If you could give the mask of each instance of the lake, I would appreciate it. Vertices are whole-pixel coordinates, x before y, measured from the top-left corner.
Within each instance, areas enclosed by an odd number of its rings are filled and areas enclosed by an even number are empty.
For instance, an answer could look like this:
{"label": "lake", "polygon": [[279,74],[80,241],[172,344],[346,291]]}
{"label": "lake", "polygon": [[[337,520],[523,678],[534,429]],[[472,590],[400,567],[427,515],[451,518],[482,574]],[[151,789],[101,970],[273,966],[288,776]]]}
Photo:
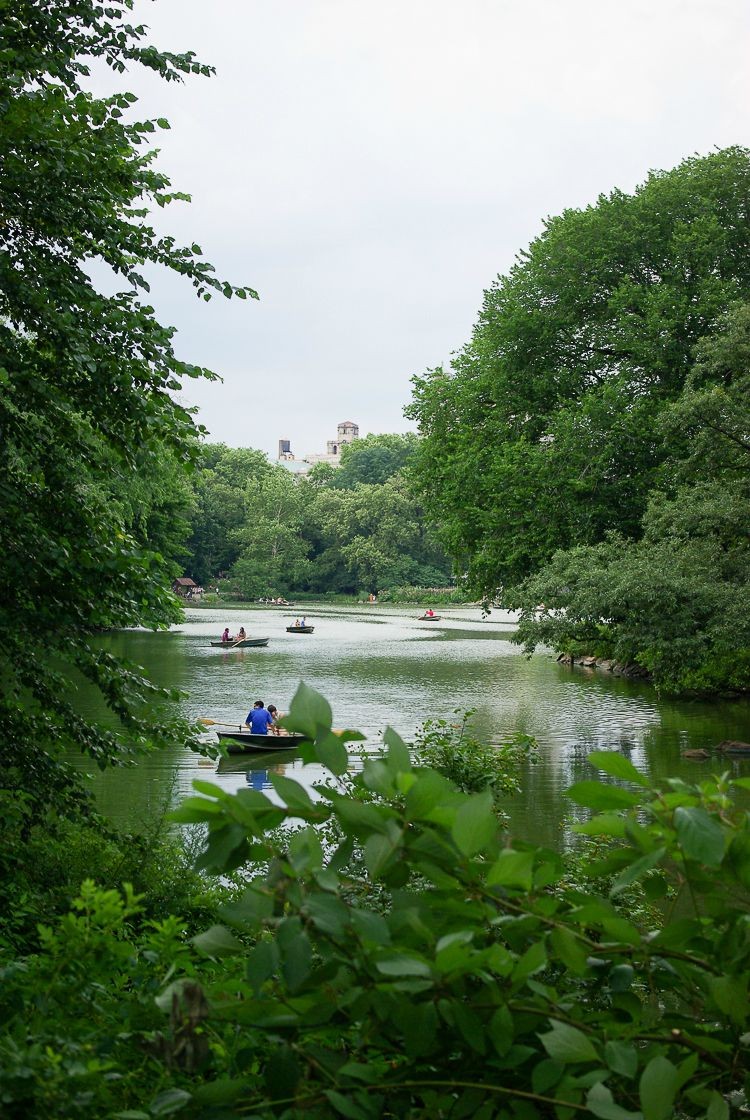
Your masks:
{"label": "lake", "polygon": [[[538,759],[524,767],[522,793],[506,802],[514,834],[559,847],[572,817],[572,806],[562,793],[572,782],[594,774],[585,758],[592,749],[618,749],[654,777],[682,776],[691,781],[727,769],[750,775],[750,759],[728,760],[719,755],[703,763],[682,758],[685,748],[710,747],[724,739],[750,740],[750,703],[747,699],[712,703],[660,700],[651,686],[602,672],[558,665],[551,653],[538,652],[528,659],[508,638],[515,620],[501,610],[484,619],[479,608],[440,608],[440,622],[418,622],[419,608],[308,606],[305,613],[313,635],[286,634],[285,629],[301,613],[291,608],[186,609],[184,622],[168,632],[127,631],[101,639],[109,649],[143,666],[154,682],[186,693],[179,709],[187,717],[242,723],[254,700],[261,699],[285,712],[301,679],[324,694],[332,706],[335,726],[355,728],[367,733],[366,743],[352,745],[366,752],[376,748],[388,724],[408,740],[426,718],[456,719],[455,713],[474,709],[474,734],[492,743],[518,731],[534,736],[539,744]],[[134,767],[91,776],[100,807],[120,824],[140,829],[191,791],[193,779],[211,779],[230,791],[248,785],[268,789],[268,768],[276,768],[310,786],[324,776],[320,767],[303,765],[298,757],[216,765],[177,745],[172,750],[146,757]],[[233,634],[243,624],[249,636],[269,636],[268,647],[243,650],[211,648],[227,624]],[[91,715],[102,716],[101,704],[90,691],[81,690],[80,707]]]}

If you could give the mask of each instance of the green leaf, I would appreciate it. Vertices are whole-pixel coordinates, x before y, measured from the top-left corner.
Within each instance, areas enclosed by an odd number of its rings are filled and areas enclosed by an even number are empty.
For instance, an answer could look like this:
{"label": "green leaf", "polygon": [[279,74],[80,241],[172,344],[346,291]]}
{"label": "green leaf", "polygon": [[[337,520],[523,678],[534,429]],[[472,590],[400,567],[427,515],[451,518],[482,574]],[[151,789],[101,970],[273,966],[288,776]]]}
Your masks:
{"label": "green leaf", "polygon": [[565,795],[578,804],[592,809],[603,810],[622,808],[628,809],[640,803],[639,796],[619,787],[595,781],[583,781],[575,784],[565,791]]}
{"label": "green leaf", "polygon": [[387,834],[372,834],[365,843],[363,852],[366,869],[373,879],[379,878],[388,867],[392,864],[395,854],[399,847],[399,840]]}
{"label": "green leaf", "polygon": [[345,747],[337,735],[327,733],[318,737],[315,742],[315,754],[318,761],[335,775],[340,775],[346,772],[348,764],[348,755]]}
{"label": "green leaf", "polygon": [[454,840],[460,851],[467,856],[471,856],[484,849],[498,832],[498,822],[493,809],[494,804],[492,792],[486,791],[470,798],[457,810],[451,832]]}
{"label": "green leaf", "polygon": [[225,790],[216,784],[211,782],[200,779],[194,779],[192,783],[193,789],[202,794],[216,801],[228,801],[231,795]]}
{"label": "green leaf", "polygon": [[640,1101],[644,1120],[666,1120],[673,1115],[673,1104],[679,1085],[677,1068],[664,1056],[656,1056],[648,1063],[640,1079]]}
{"label": "green leaf", "polygon": [[564,1064],[593,1061],[598,1061],[599,1057],[595,1048],[589,1038],[580,1030],[568,1024],[550,1018],[551,1031],[538,1036],[549,1056],[554,1060]]}
{"label": "green leaf", "polygon": [[246,978],[256,992],[258,992],[263,983],[271,977],[278,968],[280,963],[280,955],[276,942],[263,940],[256,943],[255,947],[248,953],[246,961]]}
{"label": "green leaf", "polygon": [[586,1098],[586,1104],[590,1112],[601,1120],[643,1120],[643,1114],[625,1109],[615,1103],[610,1089],[600,1081],[590,1089]]}
{"label": "green leaf", "polygon": [[563,927],[558,927],[552,931],[549,939],[553,949],[561,961],[574,975],[581,976],[587,971],[588,952],[581,943],[580,939],[571,931]]}
{"label": "green leaf", "polygon": [[742,976],[730,975],[711,977],[708,982],[711,994],[717,1007],[735,1023],[740,1026],[744,1024],[750,1012],[750,996],[748,992],[747,973]]}
{"label": "green leaf", "polygon": [[638,1057],[634,1045],[620,1041],[612,1040],[605,1043],[604,1052],[606,1064],[613,1072],[628,1078],[634,1078],[638,1068]]}
{"label": "green leaf", "polygon": [[376,960],[375,964],[378,971],[387,976],[409,976],[432,977],[432,972],[429,963],[422,958],[401,953],[394,953]]}
{"label": "green leaf", "polygon": [[685,856],[699,861],[711,867],[720,866],[724,853],[724,834],[720,824],[703,809],[696,807],[680,807],[675,810],[674,819],[678,840]]}
{"label": "green leaf", "polygon": [[332,895],[321,893],[315,893],[309,895],[305,903],[305,909],[309,918],[317,929],[326,934],[333,937],[342,937],[349,920],[349,911],[342,901]]}
{"label": "green leaf", "polygon": [[243,945],[224,925],[213,925],[203,933],[195,936],[191,940],[192,944],[205,955],[211,957],[219,957],[233,955],[243,950]]}
{"label": "green leaf", "polygon": [[389,767],[393,773],[403,773],[411,771],[412,767],[408,748],[403,740],[392,728],[387,727],[383,737],[384,744],[387,749],[387,758]]}
{"label": "green leaf", "polygon": [[291,702],[289,714],[284,718],[283,723],[289,730],[304,734],[313,739],[317,736],[320,731],[330,731],[332,723],[332,712],[328,701],[318,692],[301,681]]}
{"label": "green leaf", "polygon": [[488,886],[499,885],[518,888],[527,891],[531,890],[533,879],[534,852],[528,851],[517,851],[510,849],[504,849],[488,872],[486,881]]}
{"label": "green leaf", "polygon": [[299,874],[310,870],[317,871],[322,868],[323,860],[323,851],[318,832],[312,827],[307,827],[293,834],[289,842],[288,855],[295,872]]}
{"label": "green leaf", "polygon": [[235,1078],[223,1077],[214,1081],[201,1083],[193,1092],[193,1099],[195,1103],[203,1105],[216,1106],[233,1104],[251,1090],[253,1083],[249,1078]]}
{"label": "green leaf", "polygon": [[614,896],[626,889],[635,881],[662,861],[666,854],[666,848],[661,847],[637,859],[622,871],[615,879],[610,890],[610,895]]}
{"label": "green leaf", "polygon": [[268,776],[273,787],[290,810],[299,812],[305,816],[316,813],[322,806],[316,807],[311,800],[308,793],[299,783],[280,774],[271,771]]}
{"label": "green leaf", "polygon": [[587,756],[587,761],[595,767],[614,777],[624,779],[645,787],[651,787],[651,781],[644,775],[621,753],[614,751],[594,751]]}
{"label": "green leaf", "polygon": [[263,890],[258,887],[250,886],[243,891],[241,895],[220,908],[219,916],[231,924],[245,930],[257,930],[263,922],[273,914],[274,906],[274,895],[268,890]]}
{"label": "green leaf", "polygon": [[337,1112],[348,1120],[372,1120],[372,1114],[368,1109],[367,1111],[350,1096],[345,1096],[337,1091],[328,1089],[330,1090],[324,1090],[324,1094]]}
{"label": "green leaf", "polygon": [[712,1091],[706,1114],[705,1120],[729,1120],[730,1113],[727,1101],[717,1091]]}
{"label": "green leaf", "polygon": [[165,1090],[157,1095],[151,1103],[149,1107],[152,1116],[157,1117],[172,1115],[182,1110],[192,1099],[190,1093],[182,1089],[174,1088]]}

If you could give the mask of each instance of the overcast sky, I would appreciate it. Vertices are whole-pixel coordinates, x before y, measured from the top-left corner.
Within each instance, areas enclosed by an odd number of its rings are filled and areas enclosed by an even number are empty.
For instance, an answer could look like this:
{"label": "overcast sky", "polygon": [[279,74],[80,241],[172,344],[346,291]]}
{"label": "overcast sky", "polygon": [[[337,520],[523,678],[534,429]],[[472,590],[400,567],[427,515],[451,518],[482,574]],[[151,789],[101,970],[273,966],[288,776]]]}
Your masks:
{"label": "overcast sky", "polygon": [[341,419],[359,422],[361,434],[410,430],[402,415],[413,375],[444,362],[468,339],[484,291],[540,230],[543,217],[590,203],[616,186],[630,191],[651,169],[671,167],[688,155],[748,142],[750,4],[743,0],[306,0],[137,0],[136,15],[151,26],[153,43],[167,50],[193,50],[218,73],[171,86],[133,69],[124,84],[140,96],[140,115],[168,117],[172,131],[160,133],[161,166],[194,203],[174,205],[159,222],[182,240],[199,243],[222,277],[257,288],[261,302],[198,301],[179,278],[154,277],[151,296],[163,321],[177,326],[180,357],[213,368],[225,381],[187,385],[182,401],[195,405],[213,440],[275,452],[279,438],[290,438],[296,455],[322,450]]}

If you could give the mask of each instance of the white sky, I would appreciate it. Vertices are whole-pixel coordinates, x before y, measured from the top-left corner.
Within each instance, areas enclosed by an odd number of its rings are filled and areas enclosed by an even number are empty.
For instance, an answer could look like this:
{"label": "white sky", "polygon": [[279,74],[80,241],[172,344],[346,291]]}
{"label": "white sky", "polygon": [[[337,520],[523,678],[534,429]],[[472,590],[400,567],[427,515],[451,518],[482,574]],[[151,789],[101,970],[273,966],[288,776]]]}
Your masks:
{"label": "white sky", "polygon": [[653,168],[669,168],[688,155],[749,141],[750,4],[741,0],[339,0],[137,0],[136,17],[151,25],[153,43],[166,50],[194,50],[218,75],[169,86],[135,69],[123,84],[140,96],[139,116],[167,116],[172,131],[157,134],[163,168],[194,203],[173,205],[158,224],[189,244],[197,241],[222,277],[258,289],[261,301],[197,301],[188,282],[154,275],[151,298],[163,321],[177,326],[179,356],[219,372],[224,383],[188,383],[182,400],[197,405],[213,440],[275,452],[279,438],[290,438],[296,455],[322,450],[341,419],[359,422],[361,433],[409,430],[401,411],[410,398],[410,377],[446,360],[468,339],[484,290],[540,231],[542,217],[589,203],[617,186],[630,191]]}

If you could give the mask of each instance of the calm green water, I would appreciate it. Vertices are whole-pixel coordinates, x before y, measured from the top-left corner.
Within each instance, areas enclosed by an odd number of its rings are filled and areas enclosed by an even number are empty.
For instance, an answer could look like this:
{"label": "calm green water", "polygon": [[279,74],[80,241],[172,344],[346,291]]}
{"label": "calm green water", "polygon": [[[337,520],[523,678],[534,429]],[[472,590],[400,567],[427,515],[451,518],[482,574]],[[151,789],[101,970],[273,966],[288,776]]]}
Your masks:
{"label": "calm green water", "polygon": [[[585,757],[593,749],[619,749],[654,776],[683,775],[691,779],[729,768],[748,775],[750,760],[695,762],[680,757],[685,748],[709,747],[724,739],[750,740],[750,702],[703,704],[659,700],[650,686],[602,673],[558,666],[551,655],[539,653],[528,659],[506,639],[513,621],[501,611],[484,620],[477,608],[446,609],[439,623],[419,623],[416,609],[376,607],[344,608],[323,606],[307,610],[307,621],[315,626],[314,635],[288,635],[284,628],[297,617],[287,607],[239,611],[187,609],[184,623],[167,633],[126,632],[104,640],[112,650],[143,666],[156,683],[184,691],[183,715],[240,722],[258,697],[286,711],[300,679],[322,692],[332,704],[335,726],[355,727],[368,734],[364,750],[373,749],[388,724],[408,739],[423,720],[475,708],[475,728],[491,742],[518,730],[535,736],[540,744],[539,760],[525,769],[523,793],[507,803],[514,832],[540,842],[558,844],[572,810],[562,791],[574,781],[592,774]],[[139,827],[190,792],[194,778],[212,779],[228,790],[269,784],[263,756],[217,767],[178,746],[173,751],[146,758],[134,768],[94,775],[92,779],[101,808],[123,824]],[[233,633],[243,624],[249,636],[270,636],[268,648],[226,651],[209,646],[227,624]],[[282,761],[277,758],[265,761],[310,786],[323,772],[294,758]],[[82,691],[79,703],[89,712],[99,714],[96,698]]]}

